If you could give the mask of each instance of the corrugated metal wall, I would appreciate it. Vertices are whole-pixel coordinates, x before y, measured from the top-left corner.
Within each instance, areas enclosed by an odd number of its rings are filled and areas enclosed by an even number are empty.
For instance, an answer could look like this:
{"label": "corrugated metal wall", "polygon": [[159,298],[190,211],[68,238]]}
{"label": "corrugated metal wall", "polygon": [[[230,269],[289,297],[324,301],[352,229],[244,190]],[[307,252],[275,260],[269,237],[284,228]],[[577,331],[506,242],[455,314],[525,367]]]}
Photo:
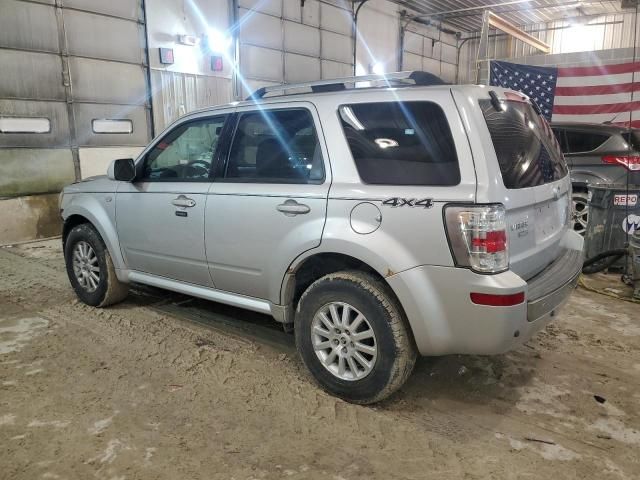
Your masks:
{"label": "corrugated metal wall", "polygon": [[[0,243],[16,238],[47,235],[57,228],[54,224],[40,227],[29,224],[15,228],[10,216],[20,216],[23,203],[15,197],[57,192],[66,184],[89,173],[105,173],[103,157],[107,151],[127,154],[140,149],[150,139],[147,77],[144,44],[144,21],[140,0],[111,0],[107,3],[88,0],[41,1],[3,0],[0,4],[0,114],[5,129],[0,134],[0,197],[14,199],[10,204],[0,199]],[[98,133],[93,120],[125,120],[130,129],[129,133]],[[50,125],[49,131],[40,134],[28,129],[21,133],[11,133],[18,122],[35,118]],[[113,122],[106,122],[107,128],[112,128]]]}
{"label": "corrugated metal wall", "polygon": [[[231,22],[231,0],[146,0],[147,20],[151,74],[151,84],[155,133],[159,133],[168,125],[181,116],[196,109],[229,102],[233,99],[231,78],[232,74],[231,58],[225,57],[223,61],[223,69],[220,73],[211,69],[211,59],[212,53],[203,48],[202,41],[212,28],[221,33],[228,32]],[[175,64],[161,64],[159,57],[159,48],[169,48],[173,50]],[[178,42],[179,35],[187,35],[195,37],[201,44],[192,46],[183,45]]]}

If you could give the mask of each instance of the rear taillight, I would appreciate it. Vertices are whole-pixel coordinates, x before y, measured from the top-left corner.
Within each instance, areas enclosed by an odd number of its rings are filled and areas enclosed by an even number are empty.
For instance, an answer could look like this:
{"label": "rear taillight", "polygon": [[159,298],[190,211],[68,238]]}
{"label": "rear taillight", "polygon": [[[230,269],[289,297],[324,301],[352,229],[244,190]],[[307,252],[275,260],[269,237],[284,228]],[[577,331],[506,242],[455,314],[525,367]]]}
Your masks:
{"label": "rear taillight", "polygon": [[475,271],[483,273],[496,273],[508,269],[509,261],[504,205],[468,206],[448,205],[445,211],[446,226],[452,252],[456,265],[470,268]]}
{"label": "rear taillight", "polygon": [[602,158],[602,162],[606,164],[621,165],[631,171],[640,171],[640,156],[620,155],[608,155],[603,157]]}

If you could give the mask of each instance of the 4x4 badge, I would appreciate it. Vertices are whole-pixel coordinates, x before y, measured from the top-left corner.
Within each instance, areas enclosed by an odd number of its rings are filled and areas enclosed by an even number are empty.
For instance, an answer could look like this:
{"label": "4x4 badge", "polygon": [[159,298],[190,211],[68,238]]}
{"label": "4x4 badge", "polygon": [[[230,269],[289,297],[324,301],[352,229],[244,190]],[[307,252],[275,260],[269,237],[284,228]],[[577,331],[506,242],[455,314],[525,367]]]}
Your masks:
{"label": "4x4 badge", "polygon": [[382,204],[383,205],[394,207],[405,207],[403,206],[429,208],[433,207],[433,200],[429,198],[418,200],[413,198],[409,199],[405,198],[394,197],[383,201]]}

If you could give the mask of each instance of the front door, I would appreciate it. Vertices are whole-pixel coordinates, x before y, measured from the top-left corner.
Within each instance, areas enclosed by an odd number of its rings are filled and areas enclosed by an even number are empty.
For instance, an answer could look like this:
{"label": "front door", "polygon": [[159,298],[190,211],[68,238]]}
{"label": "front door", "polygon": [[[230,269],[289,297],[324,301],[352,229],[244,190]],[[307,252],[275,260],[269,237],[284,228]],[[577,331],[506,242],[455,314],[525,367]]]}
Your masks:
{"label": "front door", "polygon": [[133,183],[121,185],[116,195],[116,224],[122,251],[129,269],[203,286],[213,286],[206,262],[204,238],[204,218],[208,191],[210,187],[210,173],[219,139],[226,117],[221,116],[201,117],[183,122],[173,128],[149,149],[137,166],[137,176]]}
{"label": "front door", "polygon": [[205,234],[207,255],[213,280],[217,289],[279,302],[280,283],[290,263],[303,252],[319,245],[325,221],[328,190],[330,183],[328,163],[316,114],[312,105],[302,102],[296,107],[264,107],[259,110],[249,107],[238,109],[234,133],[224,166],[212,185],[206,208]]}

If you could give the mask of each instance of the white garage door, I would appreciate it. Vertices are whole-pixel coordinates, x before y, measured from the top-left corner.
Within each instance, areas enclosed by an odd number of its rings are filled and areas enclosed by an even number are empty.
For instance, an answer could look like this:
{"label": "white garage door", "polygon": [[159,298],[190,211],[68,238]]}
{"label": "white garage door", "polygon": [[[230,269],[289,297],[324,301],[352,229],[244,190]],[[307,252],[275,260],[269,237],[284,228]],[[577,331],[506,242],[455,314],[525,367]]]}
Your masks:
{"label": "white garage door", "polygon": [[306,0],[303,7],[300,1],[286,0],[240,0],[240,64],[243,77],[243,96],[262,86],[352,75],[353,67],[351,11],[344,5],[332,5],[314,0]]}
{"label": "white garage door", "polygon": [[443,39],[432,38],[424,34],[412,31],[405,30],[404,41],[402,55],[402,70],[414,70],[425,71],[439,76],[444,80],[451,83],[455,83],[456,62],[457,50],[455,46],[448,37],[443,35]]}
{"label": "white garage door", "polygon": [[141,0],[42,0],[38,1],[1,0],[0,8],[0,129],[0,198],[59,191],[63,185],[77,178],[95,174],[104,174],[109,159],[135,154],[150,140],[150,130],[144,23]]}

